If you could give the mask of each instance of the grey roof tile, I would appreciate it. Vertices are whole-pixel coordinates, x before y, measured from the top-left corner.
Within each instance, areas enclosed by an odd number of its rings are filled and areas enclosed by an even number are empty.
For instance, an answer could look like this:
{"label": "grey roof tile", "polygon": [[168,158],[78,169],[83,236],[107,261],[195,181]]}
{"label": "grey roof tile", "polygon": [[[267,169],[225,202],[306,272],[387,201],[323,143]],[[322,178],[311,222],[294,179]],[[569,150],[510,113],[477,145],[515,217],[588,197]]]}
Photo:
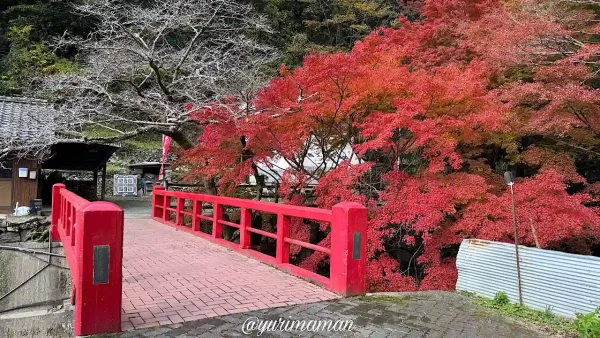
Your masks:
{"label": "grey roof tile", "polygon": [[0,142],[4,141],[13,144],[44,143],[44,139],[49,142],[55,137],[54,133],[55,127],[54,119],[58,113],[46,101],[33,99],[0,96]]}

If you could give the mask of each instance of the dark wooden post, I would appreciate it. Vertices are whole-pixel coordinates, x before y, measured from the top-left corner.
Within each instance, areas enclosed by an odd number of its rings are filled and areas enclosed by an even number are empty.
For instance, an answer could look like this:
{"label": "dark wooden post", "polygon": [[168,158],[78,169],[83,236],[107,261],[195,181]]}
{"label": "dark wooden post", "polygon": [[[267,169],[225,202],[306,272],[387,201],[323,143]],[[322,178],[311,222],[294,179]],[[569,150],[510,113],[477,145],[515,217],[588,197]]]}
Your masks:
{"label": "dark wooden post", "polygon": [[106,181],[106,164],[105,164],[102,169],[102,177],[101,192],[101,196],[100,198],[103,202],[105,199]]}
{"label": "dark wooden post", "polygon": [[94,197],[95,195],[94,199],[95,201],[98,197],[98,169],[94,170],[93,171],[93,180],[95,187],[94,185],[95,190]]}

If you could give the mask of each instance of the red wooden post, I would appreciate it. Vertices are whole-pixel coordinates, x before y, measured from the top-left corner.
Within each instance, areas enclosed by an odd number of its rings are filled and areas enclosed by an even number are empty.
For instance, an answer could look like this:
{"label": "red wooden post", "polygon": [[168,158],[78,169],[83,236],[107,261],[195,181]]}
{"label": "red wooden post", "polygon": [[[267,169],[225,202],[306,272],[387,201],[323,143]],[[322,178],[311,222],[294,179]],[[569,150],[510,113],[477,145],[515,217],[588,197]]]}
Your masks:
{"label": "red wooden post", "polygon": [[[77,218],[79,215],[75,207],[72,207],[72,211],[71,218],[72,219],[71,224],[72,224],[71,229],[70,243],[68,243],[69,245],[74,246],[75,246],[76,242],[76,235],[77,231],[76,230],[77,226],[77,222],[82,222],[82,220]],[[65,244],[64,242],[63,240],[63,244]]]}
{"label": "red wooden post", "polygon": [[192,217],[192,230],[195,231],[200,231],[200,218],[198,217],[202,212],[202,202],[198,200],[192,200],[193,204]]}
{"label": "red wooden post", "polygon": [[167,209],[170,208],[171,204],[170,196],[167,196],[163,195],[163,220],[166,222],[170,222],[170,210]]}
{"label": "red wooden post", "polygon": [[51,237],[52,241],[60,241],[60,236],[58,230],[59,220],[61,216],[62,209],[61,208],[62,198],[60,194],[61,190],[65,188],[65,184],[54,184],[52,191],[52,200],[51,223]]}
{"label": "red wooden post", "polygon": [[290,217],[278,213],[277,226],[277,230],[276,253],[276,264],[285,264],[289,263],[289,259],[290,247],[289,243],[285,242],[285,238],[289,237],[290,229]]}
{"label": "red wooden post", "polygon": [[241,209],[240,232],[240,245],[242,249],[248,249],[252,243],[250,241],[251,237],[251,233],[246,229],[251,227],[252,215],[252,210],[242,207]]}
{"label": "red wooden post", "polygon": [[82,210],[78,210],[75,251],[78,255],[77,264],[77,273],[73,282],[76,288],[75,303],[74,336],[104,333],[120,332],[121,328],[123,233],[123,211],[113,203],[105,202],[92,202]]}
{"label": "red wooden post", "polygon": [[62,227],[62,229],[66,231],[67,226],[69,221],[68,214],[68,210],[70,210],[70,203],[68,199],[63,196],[61,204],[61,207],[62,211],[60,221],[59,221]]}
{"label": "red wooden post", "polygon": [[345,296],[361,295],[366,293],[366,243],[367,209],[359,203],[349,202],[343,202],[336,205],[332,208],[331,237],[330,275],[332,291]]}
{"label": "red wooden post", "polygon": [[185,201],[184,199],[180,198],[176,198],[176,225],[183,225],[183,215],[182,213],[184,209]]}
{"label": "red wooden post", "polygon": [[218,203],[214,203],[213,206],[213,226],[212,237],[214,238],[221,239],[222,237],[222,224],[218,222],[223,219],[223,205]]}
{"label": "red wooden post", "polygon": [[66,211],[66,216],[64,220],[63,221],[66,225],[65,232],[67,236],[71,236],[71,230],[73,223],[73,218],[72,214],[74,209],[75,209],[67,200],[65,205]]}
{"label": "red wooden post", "polygon": [[164,196],[160,195],[160,192],[162,192],[165,190],[164,186],[160,186],[158,185],[153,187],[152,198],[152,217],[163,218],[163,213],[167,212],[161,207],[164,207]]}

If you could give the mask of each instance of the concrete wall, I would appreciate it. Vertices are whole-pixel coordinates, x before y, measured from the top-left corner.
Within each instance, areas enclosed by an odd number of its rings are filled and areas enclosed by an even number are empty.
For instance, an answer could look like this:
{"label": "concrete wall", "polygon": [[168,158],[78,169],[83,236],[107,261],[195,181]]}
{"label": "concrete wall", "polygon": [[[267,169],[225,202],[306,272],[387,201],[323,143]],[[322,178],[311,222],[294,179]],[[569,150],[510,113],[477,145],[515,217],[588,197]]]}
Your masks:
{"label": "concrete wall", "polygon": [[30,309],[26,312],[18,313],[13,313],[10,315],[1,315],[0,322],[0,337],[7,338],[64,338],[73,336],[73,314],[72,310],[66,307],[56,308],[50,310],[37,308],[35,309]]}
{"label": "concrete wall", "polygon": [[[31,278],[37,272],[48,264],[48,255],[34,255],[17,251],[4,250],[0,249],[0,298],[30,278],[30,280],[6,297],[0,300],[0,337],[66,337],[65,332],[72,332],[72,312],[65,304],[65,298],[68,305],[71,292],[71,276],[64,258],[53,257],[51,261],[53,265],[47,267],[42,272]],[[10,244],[42,251],[48,251],[48,244],[31,242]],[[62,253],[62,248],[52,248],[54,253]]]}

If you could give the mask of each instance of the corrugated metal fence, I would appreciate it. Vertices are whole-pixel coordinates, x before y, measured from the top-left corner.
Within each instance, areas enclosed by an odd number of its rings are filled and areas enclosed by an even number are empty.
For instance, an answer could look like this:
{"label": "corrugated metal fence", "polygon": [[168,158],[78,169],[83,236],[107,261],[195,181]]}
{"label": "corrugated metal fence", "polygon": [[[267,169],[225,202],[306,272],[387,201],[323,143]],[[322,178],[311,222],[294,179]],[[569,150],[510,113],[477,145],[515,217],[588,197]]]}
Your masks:
{"label": "corrugated metal fence", "polygon": [[[576,313],[585,313],[592,312],[600,303],[600,258],[521,246],[519,247],[522,287],[523,304],[534,309],[543,310],[550,308],[553,313],[568,317],[574,317]],[[465,239],[461,244],[457,258],[458,278],[456,290],[472,292],[492,299],[498,291],[504,291],[512,302],[518,302],[518,291],[514,244],[472,239]]]}

